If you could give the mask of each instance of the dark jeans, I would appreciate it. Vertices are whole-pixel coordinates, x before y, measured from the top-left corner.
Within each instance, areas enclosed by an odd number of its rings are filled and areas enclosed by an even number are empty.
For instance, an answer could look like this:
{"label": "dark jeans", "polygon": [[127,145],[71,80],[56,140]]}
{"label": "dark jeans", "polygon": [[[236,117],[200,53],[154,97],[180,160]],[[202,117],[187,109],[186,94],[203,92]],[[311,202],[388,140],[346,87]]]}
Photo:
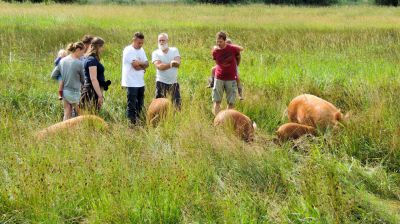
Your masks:
{"label": "dark jeans", "polygon": [[171,95],[174,106],[179,110],[181,107],[181,103],[180,88],[179,83],[170,84],[166,84],[158,81],[156,83],[156,94],[155,98],[166,98],[168,93],[170,95]]}
{"label": "dark jeans", "polygon": [[144,102],[144,96],[145,88],[144,86],[142,87],[127,87],[127,106],[126,115],[131,122],[135,124],[136,124],[139,118],[140,117]]}

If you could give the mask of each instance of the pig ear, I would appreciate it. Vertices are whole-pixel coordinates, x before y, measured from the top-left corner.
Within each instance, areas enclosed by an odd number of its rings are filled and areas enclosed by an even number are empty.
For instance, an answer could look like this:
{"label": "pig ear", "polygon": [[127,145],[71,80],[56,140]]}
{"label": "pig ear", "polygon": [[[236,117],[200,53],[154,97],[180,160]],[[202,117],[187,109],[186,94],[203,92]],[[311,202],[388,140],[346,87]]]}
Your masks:
{"label": "pig ear", "polygon": [[343,116],[341,112],[339,111],[334,114],[335,120],[340,121],[342,120],[342,116]]}

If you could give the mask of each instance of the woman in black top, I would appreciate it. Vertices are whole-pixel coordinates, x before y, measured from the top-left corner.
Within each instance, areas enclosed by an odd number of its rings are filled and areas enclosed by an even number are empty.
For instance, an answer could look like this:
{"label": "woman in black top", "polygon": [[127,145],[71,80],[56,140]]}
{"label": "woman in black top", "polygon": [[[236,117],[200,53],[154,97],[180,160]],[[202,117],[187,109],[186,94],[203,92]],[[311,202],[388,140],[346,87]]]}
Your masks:
{"label": "woman in black top", "polygon": [[92,41],[88,52],[84,61],[84,68],[85,82],[82,88],[82,92],[80,102],[80,107],[83,109],[88,110],[92,112],[98,112],[102,106],[104,101],[103,91],[105,87],[107,88],[105,80],[104,71],[104,66],[100,62],[100,56],[104,49],[104,40],[99,37],[95,37]]}

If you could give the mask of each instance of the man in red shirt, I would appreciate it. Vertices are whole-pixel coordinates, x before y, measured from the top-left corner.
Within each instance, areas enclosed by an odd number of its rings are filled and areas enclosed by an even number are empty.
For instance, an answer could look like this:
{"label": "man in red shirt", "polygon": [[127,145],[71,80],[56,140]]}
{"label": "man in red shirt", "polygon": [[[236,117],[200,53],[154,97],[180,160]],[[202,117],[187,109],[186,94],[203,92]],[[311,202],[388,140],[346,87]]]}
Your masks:
{"label": "man in red shirt", "polygon": [[213,49],[212,54],[213,58],[216,62],[215,77],[215,82],[212,93],[213,107],[213,112],[216,116],[221,109],[221,104],[223,93],[225,90],[229,109],[234,108],[236,98],[237,84],[237,67],[240,62],[240,54],[241,48],[237,46],[226,43],[226,34],[223,32],[218,32],[216,36],[216,41],[217,47]]}

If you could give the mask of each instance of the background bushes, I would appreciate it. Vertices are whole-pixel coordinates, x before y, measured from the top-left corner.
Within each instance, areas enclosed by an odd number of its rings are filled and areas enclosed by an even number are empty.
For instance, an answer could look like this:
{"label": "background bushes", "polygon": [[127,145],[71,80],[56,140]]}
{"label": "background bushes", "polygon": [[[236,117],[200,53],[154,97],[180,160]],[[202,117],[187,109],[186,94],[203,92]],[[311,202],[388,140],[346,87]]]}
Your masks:
{"label": "background bushes", "polygon": [[395,6],[397,7],[399,3],[399,0],[375,0],[375,4],[380,5]]}

